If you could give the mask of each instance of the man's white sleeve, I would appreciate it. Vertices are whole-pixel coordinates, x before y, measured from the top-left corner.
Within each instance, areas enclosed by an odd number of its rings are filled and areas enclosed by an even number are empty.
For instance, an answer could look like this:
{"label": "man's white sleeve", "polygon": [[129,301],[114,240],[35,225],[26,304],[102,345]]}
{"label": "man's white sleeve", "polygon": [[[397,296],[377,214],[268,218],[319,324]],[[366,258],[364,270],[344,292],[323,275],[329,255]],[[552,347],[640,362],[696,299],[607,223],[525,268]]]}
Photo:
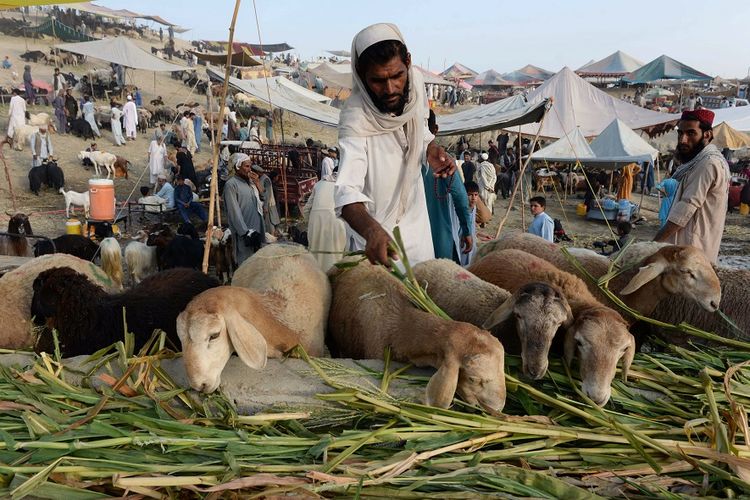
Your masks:
{"label": "man's white sleeve", "polygon": [[368,172],[367,151],[367,142],[365,137],[349,137],[338,140],[341,157],[334,193],[336,215],[340,217],[342,208],[347,205],[355,203],[364,203],[369,212],[373,214],[373,201],[363,193]]}

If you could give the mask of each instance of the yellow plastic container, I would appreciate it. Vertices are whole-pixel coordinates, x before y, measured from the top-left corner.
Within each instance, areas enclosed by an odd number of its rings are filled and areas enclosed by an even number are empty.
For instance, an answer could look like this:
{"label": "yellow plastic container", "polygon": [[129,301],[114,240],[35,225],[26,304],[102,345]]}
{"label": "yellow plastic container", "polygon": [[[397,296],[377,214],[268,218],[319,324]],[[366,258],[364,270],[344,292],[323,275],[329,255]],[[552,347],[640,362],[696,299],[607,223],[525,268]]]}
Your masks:
{"label": "yellow plastic container", "polygon": [[739,212],[741,215],[745,215],[746,216],[750,214],[750,205],[743,203],[740,204]]}
{"label": "yellow plastic container", "polygon": [[576,214],[579,216],[585,217],[587,212],[587,208],[585,204],[581,203],[579,203],[576,207]]}
{"label": "yellow plastic container", "polygon": [[82,226],[80,220],[76,219],[69,219],[66,223],[66,234],[71,235],[83,235]]}

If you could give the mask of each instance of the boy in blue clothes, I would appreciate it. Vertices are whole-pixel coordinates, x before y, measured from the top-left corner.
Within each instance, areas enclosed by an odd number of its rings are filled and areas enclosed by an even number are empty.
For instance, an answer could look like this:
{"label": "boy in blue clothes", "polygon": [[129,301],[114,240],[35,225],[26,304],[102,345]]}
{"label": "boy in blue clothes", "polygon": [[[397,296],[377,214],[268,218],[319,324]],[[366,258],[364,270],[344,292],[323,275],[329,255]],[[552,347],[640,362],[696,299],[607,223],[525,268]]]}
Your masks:
{"label": "boy in blue clothes", "polygon": [[546,206],[546,199],[542,196],[537,196],[530,199],[530,209],[534,219],[528,229],[529,233],[539,236],[550,242],[554,242],[554,222],[552,218],[546,214],[545,210]]}

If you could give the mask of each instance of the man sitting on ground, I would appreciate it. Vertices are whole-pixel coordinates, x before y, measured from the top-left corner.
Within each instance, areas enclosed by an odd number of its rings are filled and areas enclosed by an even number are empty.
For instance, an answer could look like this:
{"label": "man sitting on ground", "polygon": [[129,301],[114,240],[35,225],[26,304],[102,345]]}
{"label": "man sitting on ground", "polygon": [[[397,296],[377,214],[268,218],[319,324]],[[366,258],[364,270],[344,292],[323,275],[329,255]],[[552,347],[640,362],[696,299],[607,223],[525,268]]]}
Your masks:
{"label": "man sitting on ground", "polygon": [[537,196],[530,199],[530,208],[531,212],[534,216],[534,219],[528,228],[528,232],[541,237],[550,242],[554,242],[554,220],[545,212],[546,204],[546,199],[542,196]]}

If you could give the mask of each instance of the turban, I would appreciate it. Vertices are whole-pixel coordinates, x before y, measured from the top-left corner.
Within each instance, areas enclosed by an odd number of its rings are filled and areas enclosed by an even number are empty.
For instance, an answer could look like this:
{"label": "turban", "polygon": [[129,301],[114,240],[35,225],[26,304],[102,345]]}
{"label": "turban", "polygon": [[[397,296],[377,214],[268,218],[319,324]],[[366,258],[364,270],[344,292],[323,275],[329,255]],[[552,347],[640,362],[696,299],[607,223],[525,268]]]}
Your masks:
{"label": "turban", "polygon": [[234,167],[237,171],[242,164],[244,162],[250,159],[250,157],[246,154],[242,153],[238,153],[235,155],[234,162]]}
{"label": "turban", "polygon": [[488,160],[488,154],[486,153],[482,153],[481,155],[481,159],[484,160]]}
{"label": "turban", "polygon": [[691,120],[697,121],[710,127],[712,127],[713,122],[715,113],[709,109],[701,108],[702,109],[690,110],[682,112],[681,120]]}

